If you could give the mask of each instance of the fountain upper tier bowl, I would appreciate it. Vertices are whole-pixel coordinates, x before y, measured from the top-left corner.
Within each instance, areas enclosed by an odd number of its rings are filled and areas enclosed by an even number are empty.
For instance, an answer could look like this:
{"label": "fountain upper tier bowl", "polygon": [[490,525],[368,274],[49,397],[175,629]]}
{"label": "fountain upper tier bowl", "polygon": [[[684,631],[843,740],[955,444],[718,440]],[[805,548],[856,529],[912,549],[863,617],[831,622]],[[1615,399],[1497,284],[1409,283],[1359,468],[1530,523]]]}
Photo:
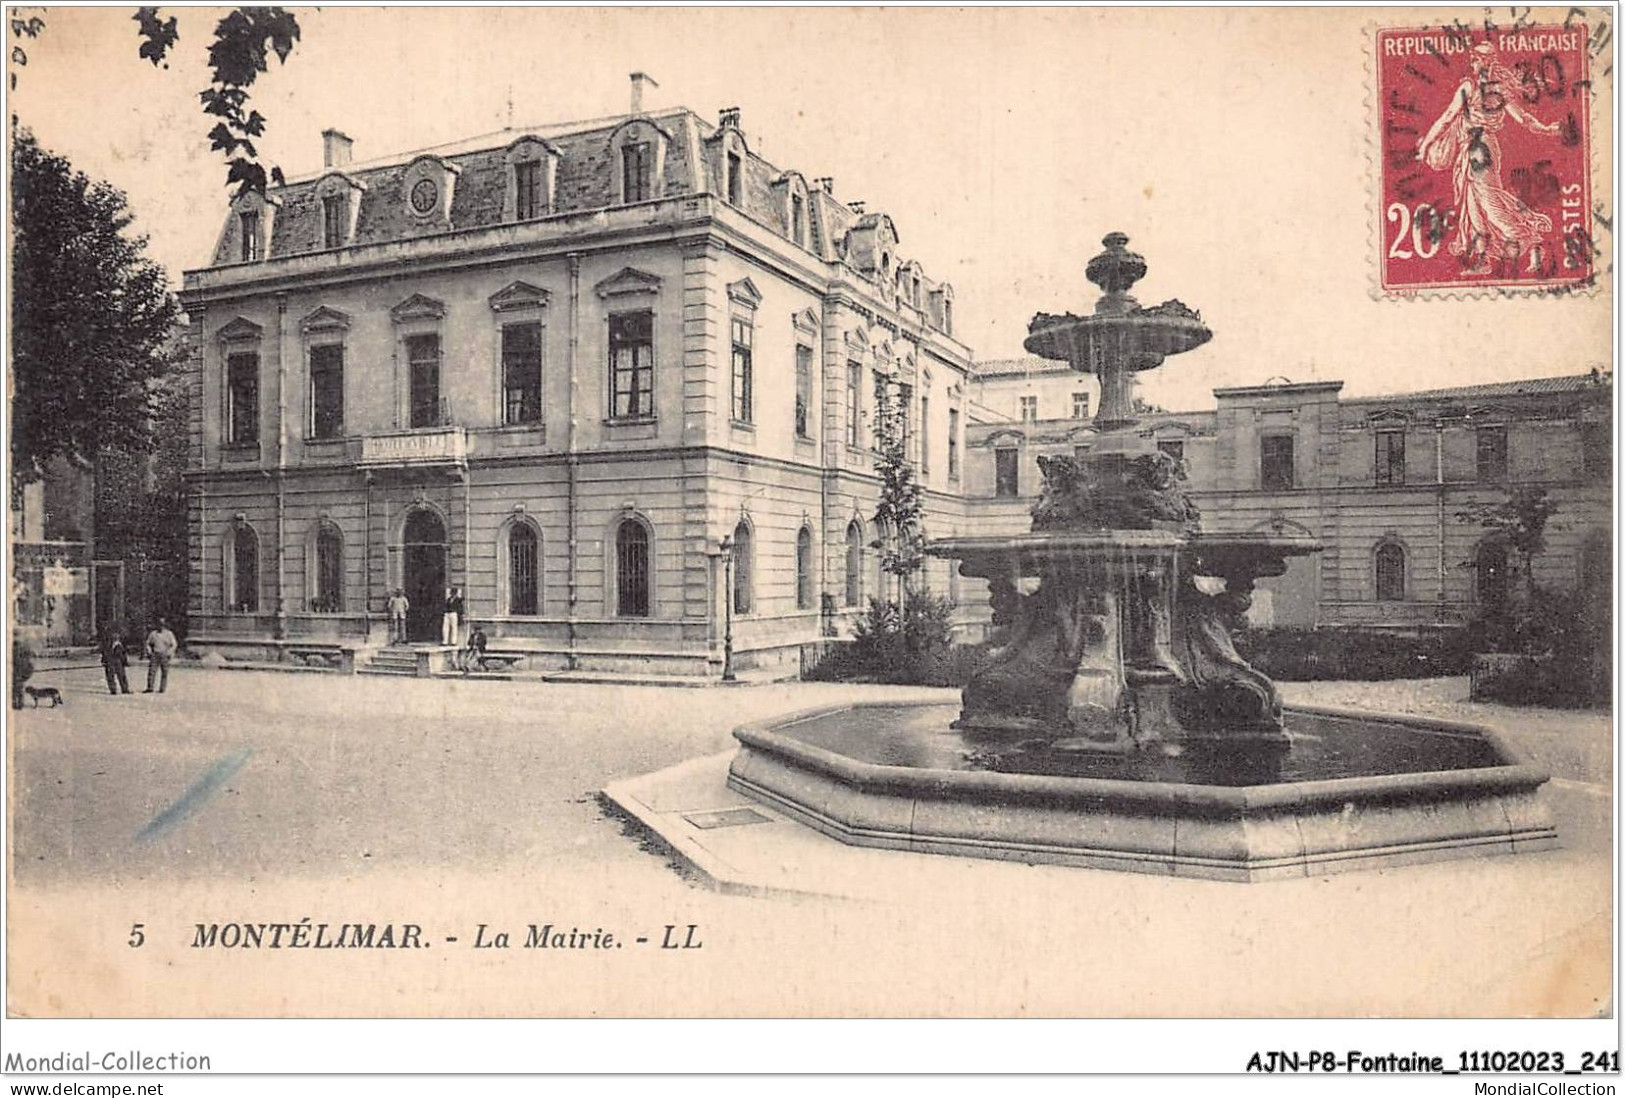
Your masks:
{"label": "fountain upper tier bowl", "polygon": [[1166,356],[1185,352],[1207,343],[1213,335],[1197,313],[1175,300],[1150,308],[1134,307],[1123,313],[1098,312],[1088,316],[1039,314],[1033,320],[1023,347],[1039,357],[1070,362],[1076,369],[1099,374],[1106,363],[1114,363],[1129,371],[1140,371],[1160,366]]}

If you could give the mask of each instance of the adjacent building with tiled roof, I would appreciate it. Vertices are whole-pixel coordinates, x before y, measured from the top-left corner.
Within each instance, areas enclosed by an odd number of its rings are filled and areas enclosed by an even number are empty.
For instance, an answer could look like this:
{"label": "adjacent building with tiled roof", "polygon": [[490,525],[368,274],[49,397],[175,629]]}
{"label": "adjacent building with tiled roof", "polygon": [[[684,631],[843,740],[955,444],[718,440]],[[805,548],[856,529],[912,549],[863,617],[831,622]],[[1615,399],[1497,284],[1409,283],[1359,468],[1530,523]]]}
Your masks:
{"label": "adjacent building with tiled roof", "polygon": [[[1559,507],[1532,580],[1552,589],[1585,589],[1606,601],[1612,569],[1612,376],[1594,372],[1403,393],[1344,398],[1340,380],[1217,388],[1213,410],[1148,413],[1137,428],[1145,444],[1180,457],[1208,530],[1293,529],[1324,542],[1323,553],[1293,561],[1287,575],[1262,583],[1254,620],[1279,625],[1426,627],[1458,625],[1532,577],[1515,575],[1516,557],[1496,534],[1458,518],[1480,504],[1505,501],[1516,488],[1544,489]],[[1088,415],[1069,415],[1069,395],[1087,379],[1021,369],[1029,359],[975,364],[973,386],[979,405],[1001,413],[971,426],[966,484],[973,521],[990,533],[1023,530],[1041,488],[1039,456],[1086,451],[1095,445],[1096,431]]]}

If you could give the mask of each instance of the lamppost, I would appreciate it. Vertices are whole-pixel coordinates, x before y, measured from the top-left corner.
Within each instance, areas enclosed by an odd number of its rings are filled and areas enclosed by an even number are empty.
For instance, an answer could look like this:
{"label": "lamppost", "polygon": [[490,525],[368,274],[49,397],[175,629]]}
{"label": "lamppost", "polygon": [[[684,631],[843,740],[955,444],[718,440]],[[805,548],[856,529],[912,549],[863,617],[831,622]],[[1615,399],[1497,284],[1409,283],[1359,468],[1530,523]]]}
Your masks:
{"label": "lamppost", "polygon": [[724,556],[725,576],[724,591],[725,609],[724,657],[722,681],[728,682],[736,681],[732,665],[732,654],[733,648],[732,625],[734,593],[732,575],[735,544],[731,536],[724,536],[719,547]]}

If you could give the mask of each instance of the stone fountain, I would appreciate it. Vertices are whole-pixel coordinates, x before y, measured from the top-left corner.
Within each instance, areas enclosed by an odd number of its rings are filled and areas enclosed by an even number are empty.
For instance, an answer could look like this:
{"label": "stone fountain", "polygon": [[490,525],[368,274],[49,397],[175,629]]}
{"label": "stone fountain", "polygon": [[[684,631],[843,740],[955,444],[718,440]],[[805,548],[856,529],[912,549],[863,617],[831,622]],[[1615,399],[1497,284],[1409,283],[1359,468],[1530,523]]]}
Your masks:
{"label": "stone fountain", "polygon": [[1133,375],[1207,343],[1212,334],[1196,312],[1176,300],[1144,308],[1128,293],[1148,269],[1122,233],[1112,233],[1085,273],[1103,292],[1091,314],[1035,315],[1026,350],[1098,376],[1102,393],[1097,447],[1085,455],[1039,458],[1045,484],[1026,535],[949,538],[929,544],[929,553],[959,560],[962,574],[987,579],[996,632],[992,657],[963,690],[961,706],[845,705],[735,732],[743,747],[730,768],[729,785],[848,843],[1240,880],[1302,875],[1475,853],[1545,849],[1557,836],[1536,790],[1548,775],[1521,763],[1493,733],[1475,726],[1316,708],[1284,709],[1272,680],[1240,658],[1232,643],[1259,578],[1285,574],[1289,559],[1321,550],[1311,537],[1266,533],[1205,533],[1177,459],[1152,449],[1134,430]]}
{"label": "stone fountain", "polygon": [[1286,746],[1281,706],[1273,683],[1237,656],[1229,635],[1248,609],[1256,579],[1285,573],[1287,558],[1318,551],[1321,544],[1309,537],[1266,533],[1202,534],[1198,509],[1185,493],[1183,468],[1134,432],[1133,374],[1207,343],[1212,334],[1196,312],[1177,301],[1142,308],[1128,292],[1147,270],[1144,258],[1126,249],[1128,237],[1114,232],[1087,266],[1087,277],[1104,291],[1090,316],[1038,314],[1031,322],[1026,350],[1098,376],[1102,394],[1097,447],[1085,456],[1040,457],[1045,483],[1028,536],[948,539],[931,545],[930,552],[962,560],[961,573],[988,580],[995,625],[1007,634],[1000,653],[966,688],[960,728],[1065,734],[1051,748],[1138,750],[1221,741],[1226,750],[1257,753]]}

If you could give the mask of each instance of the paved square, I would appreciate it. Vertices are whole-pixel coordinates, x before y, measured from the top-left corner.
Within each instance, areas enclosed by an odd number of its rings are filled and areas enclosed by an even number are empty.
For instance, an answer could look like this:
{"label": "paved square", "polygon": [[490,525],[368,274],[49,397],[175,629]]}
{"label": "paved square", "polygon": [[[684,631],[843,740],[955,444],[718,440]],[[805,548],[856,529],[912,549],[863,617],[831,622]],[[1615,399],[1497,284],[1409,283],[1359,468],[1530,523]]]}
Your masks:
{"label": "paved square", "polygon": [[[705,830],[709,840],[760,853],[770,832],[784,832],[818,873],[851,881],[835,895],[722,895],[682,876],[601,811],[595,793],[604,785],[727,752],[734,724],[849,698],[953,698],[953,692],[811,684],[708,689],[376,679],[178,669],[168,695],[107,696],[97,670],[41,671],[38,681],[64,687],[66,707],[14,713],[11,780],[14,887],[11,895],[12,1009],[35,1015],[1002,1015],[1181,1016],[1592,1013],[1607,1006],[1611,889],[1608,719],[1596,714],[1511,714],[1520,745],[1559,775],[1549,787],[1565,850],[1251,886],[851,849],[782,821]],[[419,924],[429,945],[416,951],[198,949],[197,925],[296,922]],[[1439,710],[1459,679],[1413,686],[1288,685],[1291,698],[1349,704],[1354,695]],[[555,933],[610,931],[626,945],[608,950],[523,949],[528,932],[551,924]],[[722,791],[697,788],[653,809],[695,815],[744,806]],[[502,931],[511,948],[476,947]],[[795,892],[795,865],[775,866]]]}

